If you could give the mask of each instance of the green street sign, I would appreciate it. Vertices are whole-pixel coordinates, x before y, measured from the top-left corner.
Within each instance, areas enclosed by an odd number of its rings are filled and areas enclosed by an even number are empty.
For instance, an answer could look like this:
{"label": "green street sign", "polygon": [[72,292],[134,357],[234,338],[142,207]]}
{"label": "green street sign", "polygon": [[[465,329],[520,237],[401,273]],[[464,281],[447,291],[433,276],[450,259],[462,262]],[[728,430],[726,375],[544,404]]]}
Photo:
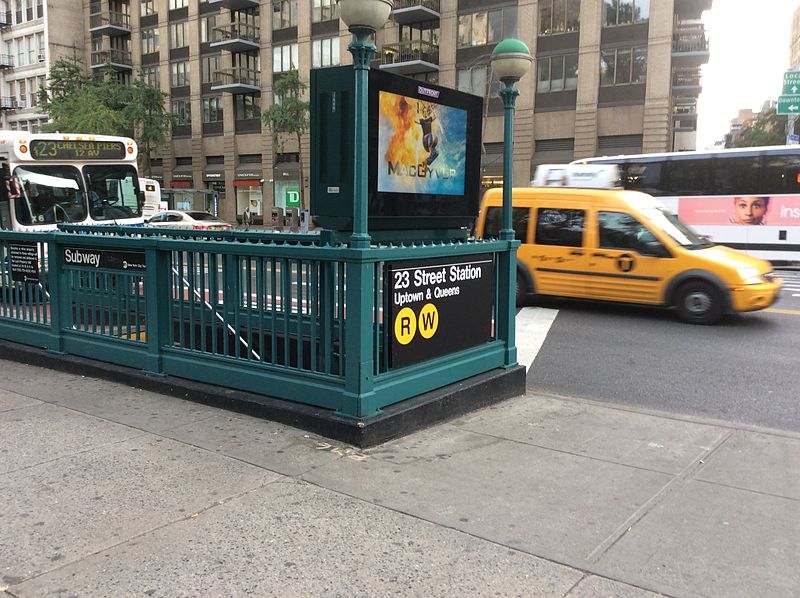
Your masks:
{"label": "green street sign", "polygon": [[777,114],[782,115],[800,114],[800,94],[796,95],[783,95],[779,96],[777,106]]}
{"label": "green street sign", "polygon": [[783,84],[783,89],[782,93],[786,95],[800,93],[800,71],[788,71],[784,73]]}

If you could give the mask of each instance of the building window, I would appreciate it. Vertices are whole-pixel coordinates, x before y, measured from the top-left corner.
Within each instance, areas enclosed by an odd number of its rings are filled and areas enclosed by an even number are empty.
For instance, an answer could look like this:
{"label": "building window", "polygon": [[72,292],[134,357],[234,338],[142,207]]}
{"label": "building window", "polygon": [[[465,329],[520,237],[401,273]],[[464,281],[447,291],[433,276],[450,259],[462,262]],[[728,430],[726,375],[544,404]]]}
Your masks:
{"label": "building window", "polygon": [[272,21],[272,29],[277,30],[297,26],[298,12],[298,0],[274,0],[272,3],[273,8]]}
{"label": "building window", "polygon": [[312,67],[315,68],[340,65],[340,40],[338,36],[332,38],[318,39],[312,41]]}
{"label": "building window", "polygon": [[543,93],[568,90],[573,90],[577,88],[578,54],[570,54],[562,56],[537,57],[537,93]]}
{"label": "building window", "polygon": [[140,16],[147,16],[155,14],[155,0],[141,0],[140,11]]}
{"label": "building window", "polygon": [[184,47],[189,43],[186,36],[186,22],[171,23],[169,26],[169,48],[174,49]]}
{"label": "building window", "polygon": [[312,5],[312,22],[319,22],[331,20],[338,18],[338,6],[336,0],[313,0]]}
{"label": "building window", "polygon": [[503,38],[516,38],[517,7],[506,7],[504,8],[462,15],[458,16],[458,48],[499,43]]}
{"label": "building window", "polygon": [[172,88],[188,86],[190,82],[190,70],[188,61],[171,62],[171,79],[170,83]]}
{"label": "building window", "polygon": [[191,125],[191,104],[190,100],[172,99],[172,113],[175,119],[175,125],[180,126]]}
{"label": "building window", "polygon": [[169,9],[172,10],[187,7],[189,3],[189,0],[169,0]]}
{"label": "building window", "polygon": [[600,59],[601,86],[625,85],[642,83],[646,82],[647,68],[647,47],[629,48],[605,49],[601,50]]}
{"label": "building window", "polygon": [[216,21],[217,15],[210,15],[205,17],[200,18],[200,42],[203,43],[213,42],[214,29],[216,26]]}
{"label": "building window", "polygon": [[260,97],[253,95],[240,94],[235,96],[234,95],[235,120],[259,119],[261,115],[260,108]]}
{"label": "building window", "polygon": [[605,0],[604,5],[606,15],[605,22],[605,26],[611,26],[642,22],[649,20],[649,8],[650,0]]}
{"label": "building window", "polygon": [[141,33],[142,47],[142,55],[147,54],[154,53],[159,51],[159,32],[158,28],[151,28],[147,29],[142,29]]}
{"label": "building window", "polygon": [[484,65],[467,69],[458,69],[456,74],[457,76],[457,90],[477,95],[481,97],[486,97],[488,89],[487,84],[489,77],[489,67]]}
{"label": "building window", "polygon": [[223,122],[223,102],[222,97],[218,96],[205,98],[202,99],[202,122],[204,123]]}
{"label": "building window", "polygon": [[214,73],[220,69],[219,65],[220,55],[211,55],[209,56],[202,56],[200,61],[201,67],[201,83],[206,84],[214,82]]}
{"label": "building window", "polygon": [[579,25],[580,0],[539,0],[539,35],[548,35],[579,31]]}
{"label": "building window", "polygon": [[141,72],[140,79],[153,88],[160,89],[160,81],[159,68],[156,64],[155,66],[142,66]]}
{"label": "building window", "polygon": [[277,73],[293,70],[297,70],[299,65],[298,48],[298,43],[273,47],[273,72]]}

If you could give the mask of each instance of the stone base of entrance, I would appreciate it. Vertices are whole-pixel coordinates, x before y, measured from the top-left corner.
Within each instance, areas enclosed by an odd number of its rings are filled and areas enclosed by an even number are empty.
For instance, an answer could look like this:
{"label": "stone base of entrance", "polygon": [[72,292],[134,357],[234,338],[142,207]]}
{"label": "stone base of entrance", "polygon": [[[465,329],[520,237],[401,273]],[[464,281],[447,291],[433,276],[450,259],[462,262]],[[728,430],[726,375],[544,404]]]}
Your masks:
{"label": "stone base of entrance", "polygon": [[110,380],[146,390],[219,407],[285,424],[361,448],[369,448],[427,427],[450,420],[469,412],[525,393],[526,370],[522,365],[506,369],[499,368],[417,396],[387,407],[377,415],[363,419],[344,417],[329,410],[285,400],[170,376],[153,376],[136,369],[76,356],[55,354],[42,349],[2,340],[0,344],[0,358],[87,376]]}

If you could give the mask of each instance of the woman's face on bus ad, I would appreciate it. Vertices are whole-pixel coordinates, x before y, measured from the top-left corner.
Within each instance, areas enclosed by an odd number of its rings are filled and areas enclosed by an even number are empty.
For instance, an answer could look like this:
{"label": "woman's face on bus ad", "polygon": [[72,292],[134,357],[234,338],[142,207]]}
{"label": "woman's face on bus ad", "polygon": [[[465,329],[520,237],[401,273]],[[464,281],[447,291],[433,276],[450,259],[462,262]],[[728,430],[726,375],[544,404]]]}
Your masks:
{"label": "woman's face on bus ad", "polygon": [[734,223],[741,224],[756,225],[761,224],[766,213],[769,199],[765,197],[736,197],[734,200]]}

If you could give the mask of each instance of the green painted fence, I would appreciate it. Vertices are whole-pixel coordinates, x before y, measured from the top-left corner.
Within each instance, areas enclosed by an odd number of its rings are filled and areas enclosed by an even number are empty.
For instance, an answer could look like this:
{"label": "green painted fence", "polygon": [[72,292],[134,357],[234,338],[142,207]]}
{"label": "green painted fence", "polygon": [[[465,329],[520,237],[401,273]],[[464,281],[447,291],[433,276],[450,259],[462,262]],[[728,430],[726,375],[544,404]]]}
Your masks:
{"label": "green painted fence", "polygon": [[[504,365],[504,345],[494,327],[491,340],[478,346],[402,368],[389,368],[390,327],[383,324],[389,300],[383,278],[386,266],[396,261],[491,254],[494,260],[513,249],[514,242],[473,241],[385,244],[365,249],[350,248],[319,235],[278,234],[231,232],[190,232],[108,227],[70,227],[54,233],[0,232],[0,338],[106,362],[138,368],[154,375],[171,375],[317,406],[362,419],[377,414],[382,407]],[[80,263],[70,257],[76,248],[126,258],[112,265]],[[36,263],[36,273],[24,280],[19,271],[25,260]],[[495,267],[493,319],[496,323],[498,281]]]}

